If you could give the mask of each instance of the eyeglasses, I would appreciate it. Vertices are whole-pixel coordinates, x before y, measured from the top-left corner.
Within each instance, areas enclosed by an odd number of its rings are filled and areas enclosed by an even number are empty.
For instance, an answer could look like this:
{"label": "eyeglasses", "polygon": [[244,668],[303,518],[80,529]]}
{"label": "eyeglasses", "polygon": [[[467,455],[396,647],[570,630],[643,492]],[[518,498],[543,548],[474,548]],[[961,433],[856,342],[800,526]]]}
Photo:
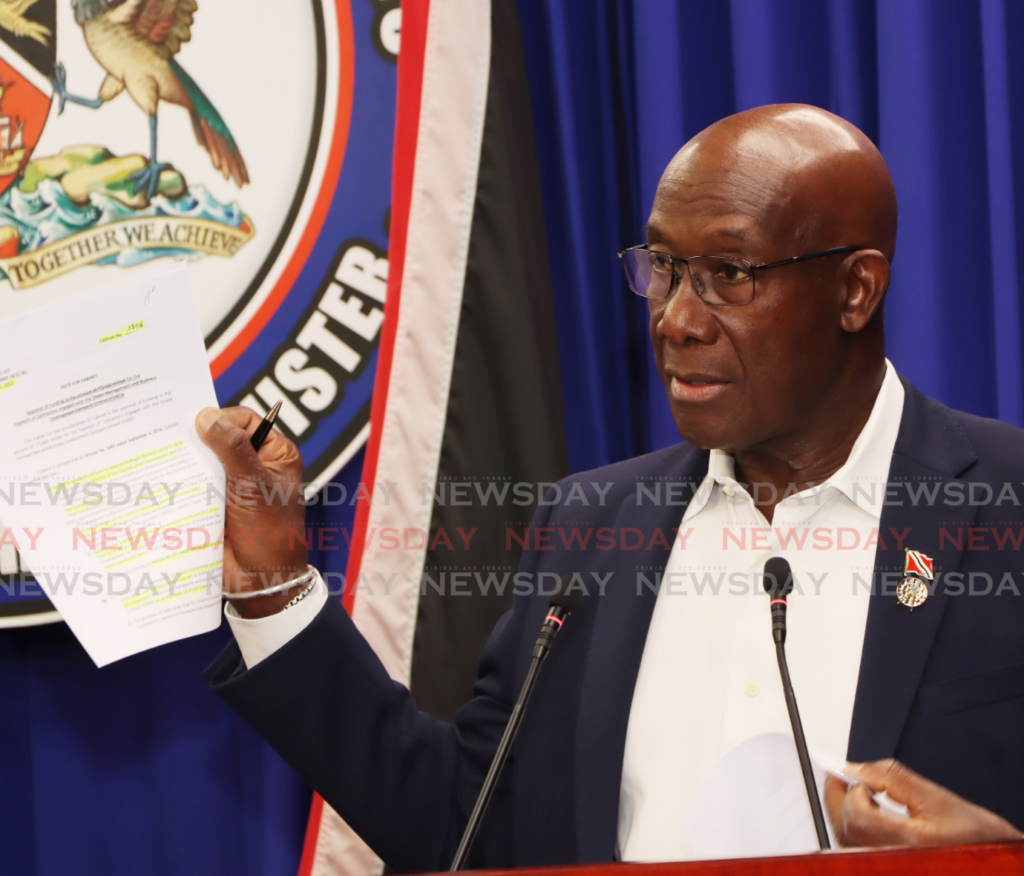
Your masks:
{"label": "eyeglasses", "polygon": [[695,256],[683,259],[672,257],[665,253],[649,250],[646,245],[638,245],[617,253],[622,262],[627,283],[633,293],[649,299],[664,299],[670,295],[677,282],[683,280],[684,272],[675,266],[682,265],[689,275],[693,288],[703,301],[710,305],[739,306],[748,304],[753,300],[755,288],[754,272],[807,260],[856,251],[860,247],[846,246],[794,257],[774,262],[755,265],[744,259],[720,256]]}

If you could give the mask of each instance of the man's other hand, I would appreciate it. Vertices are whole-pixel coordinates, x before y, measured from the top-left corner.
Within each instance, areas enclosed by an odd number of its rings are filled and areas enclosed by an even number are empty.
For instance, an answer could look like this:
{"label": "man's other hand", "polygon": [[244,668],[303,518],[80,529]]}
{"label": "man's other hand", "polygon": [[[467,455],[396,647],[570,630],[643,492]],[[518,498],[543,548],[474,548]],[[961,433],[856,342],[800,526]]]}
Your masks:
{"label": "man's other hand", "polygon": [[[223,585],[226,592],[257,590],[280,584],[303,573],[307,567],[307,552],[305,544],[305,510],[302,486],[303,463],[297,447],[277,430],[271,430],[258,453],[251,448],[250,437],[262,419],[257,414],[244,407],[222,409],[206,408],[196,418],[197,433],[219,458],[226,472],[227,488]],[[242,617],[261,617],[280,611],[295,594],[289,592],[235,601],[234,607]]]}
{"label": "man's other hand", "polygon": [[917,774],[896,760],[888,759],[859,765],[851,764],[845,769],[851,776],[860,779],[874,793],[885,792],[892,801],[906,805],[910,816],[905,818],[885,812],[872,799],[864,785],[849,786],[833,775],[826,776],[824,792],[826,807],[837,840],[843,846],[929,846],[1000,842],[1023,839],[1024,835],[1011,824],[995,814],[964,799]]}

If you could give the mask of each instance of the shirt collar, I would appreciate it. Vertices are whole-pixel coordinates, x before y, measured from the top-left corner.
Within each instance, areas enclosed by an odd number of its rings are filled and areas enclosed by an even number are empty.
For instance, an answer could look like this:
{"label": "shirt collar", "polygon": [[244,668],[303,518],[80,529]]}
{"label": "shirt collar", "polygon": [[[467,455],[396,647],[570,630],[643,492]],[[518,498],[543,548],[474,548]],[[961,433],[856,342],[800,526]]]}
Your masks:
{"label": "shirt collar", "polygon": [[839,490],[861,509],[877,518],[881,517],[888,475],[902,417],[905,392],[893,365],[886,358],[886,374],[869,418],[857,439],[846,462],[826,483]]}
{"label": "shirt collar", "polygon": [[[814,492],[819,494],[829,487],[835,488],[868,514],[880,519],[891,460],[898,434],[903,410],[905,392],[893,365],[886,359],[886,372],[868,420],[857,439],[844,465],[824,483],[814,488]],[[714,449],[710,451],[708,473],[684,513],[684,520],[690,519],[705,507],[716,485],[729,488],[736,484],[734,460],[731,455],[721,450]]]}

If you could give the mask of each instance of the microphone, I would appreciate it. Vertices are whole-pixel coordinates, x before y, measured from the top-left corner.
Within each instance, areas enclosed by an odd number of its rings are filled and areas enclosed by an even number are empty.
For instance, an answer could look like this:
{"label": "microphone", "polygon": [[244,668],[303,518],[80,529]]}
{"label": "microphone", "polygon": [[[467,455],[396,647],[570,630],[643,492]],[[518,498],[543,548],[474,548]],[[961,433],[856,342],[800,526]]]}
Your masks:
{"label": "microphone", "polygon": [[571,576],[566,575],[561,578],[557,592],[552,598],[538,638],[534,647],[531,663],[518,699],[514,707],[479,794],[449,871],[456,872],[462,869],[511,748],[516,736],[524,714],[526,705],[535,684],[540,667],[550,652],[555,637],[580,598],[580,590],[566,593]]}
{"label": "microphone", "polygon": [[827,850],[830,846],[825,820],[812,769],[798,708],[789,673],[785,650],[787,597],[793,588],[793,575],[788,561],[780,557],[772,557],[765,563],[763,586],[771,597],[772,633],[789,716],[805,786],[819,843],[820,849]]}

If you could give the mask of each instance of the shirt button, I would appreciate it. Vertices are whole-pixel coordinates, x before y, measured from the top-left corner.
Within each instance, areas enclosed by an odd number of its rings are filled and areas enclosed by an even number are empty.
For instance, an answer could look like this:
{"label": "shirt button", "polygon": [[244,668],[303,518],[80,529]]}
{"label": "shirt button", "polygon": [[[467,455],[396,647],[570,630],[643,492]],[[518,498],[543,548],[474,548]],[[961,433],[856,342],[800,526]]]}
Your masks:
{"label": "shirt button", "polygon": [[736,494],[734,490],[731,486],[725,486],[723,489],[724,494],[729,498],[733,498]]}
{"label": "shirt button", "polygon": [[755,682],[750,682],[745,688],[745,692],[748,697],[752,698],[757,697],[760,691],[759,685]]}

